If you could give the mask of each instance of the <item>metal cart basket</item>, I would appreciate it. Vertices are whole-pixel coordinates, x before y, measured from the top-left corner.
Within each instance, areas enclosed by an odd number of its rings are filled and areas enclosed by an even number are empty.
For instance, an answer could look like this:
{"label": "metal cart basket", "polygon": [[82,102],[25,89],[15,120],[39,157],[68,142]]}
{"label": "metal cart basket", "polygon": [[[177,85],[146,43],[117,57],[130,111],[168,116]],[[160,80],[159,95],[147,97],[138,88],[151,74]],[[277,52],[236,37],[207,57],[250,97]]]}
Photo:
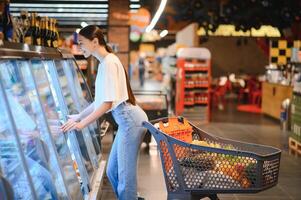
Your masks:
{"label": "metal cart basket", "polygon": [[[168,199],[189,200],[193,200],[208,197],[211,199],[218,199],[217,193],[256,193],[272,187],[277,184],[280,164],[281,151],[279,149],[267,146],[236,141],[214,136],[198,128],[189,122],[189,124],[192,128],[192,143],[182,141],[164,133],[153,125],[160,122],[167,123],[170,118],[162,118],[149,122],[144,122],[143,126],[149,130],[154,137],[159,147],[166,186],[168,193]],[[184,118],[178,117],[179,123],[183,123]],[[200,144],[195,144],[196,141],[200,141]]]}

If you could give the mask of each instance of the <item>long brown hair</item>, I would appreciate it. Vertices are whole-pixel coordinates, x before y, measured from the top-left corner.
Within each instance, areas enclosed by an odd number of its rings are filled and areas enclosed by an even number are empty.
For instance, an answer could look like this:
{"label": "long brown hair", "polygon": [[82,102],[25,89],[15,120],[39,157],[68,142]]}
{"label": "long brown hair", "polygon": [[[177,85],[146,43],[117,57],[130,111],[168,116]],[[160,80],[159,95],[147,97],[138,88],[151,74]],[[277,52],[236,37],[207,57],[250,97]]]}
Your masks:
{"label": "long brown hair", "polygon": [[[95,38],[99,39],[98,40],[99,45],[104,46],[107,52],[108,51],[109,53],[113,53],[113,51],[111,47],[106,43],[104,35],[100,28],[94,25],[88,25],[80,30],[79,33],[82,36],[92,41]],[[124,67],[124,70],[126,78],[126,82],[128,94],[129,99],[126,101],[134,105],[136,105],[136,101],[130,85],[130,83],[127,72],[126,71]]]}

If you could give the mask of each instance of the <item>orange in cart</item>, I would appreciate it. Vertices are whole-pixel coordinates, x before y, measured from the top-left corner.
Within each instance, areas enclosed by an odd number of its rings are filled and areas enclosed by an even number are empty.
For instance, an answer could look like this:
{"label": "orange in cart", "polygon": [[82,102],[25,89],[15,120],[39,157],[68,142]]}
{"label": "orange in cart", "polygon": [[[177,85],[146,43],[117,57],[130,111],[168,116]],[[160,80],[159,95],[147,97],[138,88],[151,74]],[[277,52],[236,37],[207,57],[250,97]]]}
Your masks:
{"label": "orange in cart", "polygon": [[166,134],[170,135],[170,136],[182,141],[189,143],[193,142],[192,141],[192,134],[193,130],[187,119],[183,118],[182,122],[181,123],[177,117],[170,117],[168,120],[168,124],[164,124],[161,120],[159,123],[159,129]]}

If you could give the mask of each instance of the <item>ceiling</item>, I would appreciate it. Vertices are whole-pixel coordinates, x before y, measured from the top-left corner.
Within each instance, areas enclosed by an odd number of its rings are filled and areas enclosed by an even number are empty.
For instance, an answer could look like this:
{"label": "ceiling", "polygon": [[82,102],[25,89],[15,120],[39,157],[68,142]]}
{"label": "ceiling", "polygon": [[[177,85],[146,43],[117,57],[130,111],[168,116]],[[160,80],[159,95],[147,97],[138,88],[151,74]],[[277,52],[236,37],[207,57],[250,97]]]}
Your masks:
{"label": "ceiling", "polygon": [[31,0],[24,2],[24,0],[11,0],[10,8],[13,16],[19,16],[21,10],[25,10],[29,12],[37,12],[39,16],[45,16],[52,17],[58,19],[58,23],[60,28],[71,29],[74,31],[75,28],[80,28],[83,21],[89,24],[93,24],[101,26],[106,26],[108,18],[108,0],[90,0],[84,1],[84,6],[82,0],[46,0]]}
{"label": "ceiling", "polygon": [[[174,30],[181,29],[183,25],[193,22],[197,22],[198,24],[206,29],[214,32],[220,24],[231,24],[235,25],[236,30],[248,31],[252,28],[258,29],[262,25],[271,25],[278,28],[281,31],[288,28],[291,28],[294,23],[301,23],[301,0],[169,0],[164,12],[160,19],[157,27],[166,28],[170,30]],[[149,6],[151,7],[160,0],[141,0],[142,6]]]}
{"label": "ceiling", "polygon": [[[258,28],[262,25],[271,25],[278,28],[282,31],[292,26],[292,24],[301,22],[301,0],[168,0],[167,5],[156,27],[158,29],[167,29],[170,31],[176,31],[181,29],[188,24],[192,22],[196,22],[206,30],[214,32],[220,24],[233,24],[237,30],[247,31],[253,28]],[[108,0],[31,0],[27,1],[21,0],[11,0],[11,11],[14,16],[19,15],[21,10],[26,10],[30,12],[35,11],[41,16],[45,16],[54,17],[58,19],[59,26],[61,31],[69,29],[73,32],[75,28],[80,28],[82,22],[99,25],[105,28],[108,24],[108,11],[109,9]],[[161,1],[162,0],[128,0],[130,3],[130,10],[137,10],[141,6],[150,10],[152,16],[154,15]]]}

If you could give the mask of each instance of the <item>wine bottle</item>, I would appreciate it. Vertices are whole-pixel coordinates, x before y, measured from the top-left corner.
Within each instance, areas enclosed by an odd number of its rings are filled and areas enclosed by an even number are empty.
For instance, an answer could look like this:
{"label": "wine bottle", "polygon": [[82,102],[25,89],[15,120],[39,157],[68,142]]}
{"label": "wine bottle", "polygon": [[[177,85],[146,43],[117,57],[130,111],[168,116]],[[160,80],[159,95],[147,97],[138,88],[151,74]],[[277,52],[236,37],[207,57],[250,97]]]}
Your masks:
{"label": "wine bottle", "polygon": [[20,13],[19,29],[20,33],[19,40],[20,43],[24,43],[25,34],[28,28],[28,20],[27,16],[28,14],[27,12],[22,10]]}
{"label": "wine bottle", "polygon": [[53,25],[53,20],[51,17],[49,20],[49,30],[50,34],[49,32],[50,42],[50,47],[53,47],[54,36]]}
{"label": "wine bottle", "polygon": [[34,15],[32,12],[31,17],[31,22],[28,29],[27,30],[24,37],[24,42],[29,45],[32,45],[33,44],[33,40],[34,26]]}
{"label": "wine bottle", "polygon": [[41,25],[41,44],[42,46],[46,46],[45,41],[45,39],[44,39],[46,36],[45,37],[46,33],[45,19],[43,16],[41,19],[41,23],[40,21]]}
{"label": "wine bottle", "polygon": [[2,45],[2,40],[4,39],[3,30],[3,11],[4,3],[2,2],[0,2],[0,45]]}
{"label": "wine bottle", "polygon": [[8,0],[6,0],[4,4],[3,22],[3,28],[4,40],[8,41],[12,41],[13,35],[13,23],[10,12],[10,1]]}
{"label": "wine bottle", "polygon": [[53,47],[56,48],[58,47],[59,35],[57,27],[57,20],[55,19],[53,20],[54,28],[54,36],[53,43]]}
{"label": "wine bottle", "polygon": [[41,32],[40,23],[41,19],[36,13],[35,26],[35,32],[34,36],[36,43],[35,41],[36,45],[42,46],[41,45]]}
{"label": "wine bottle", "polygon": [[44,36],[45,40],[45,46],[47,47],[51,47],[51,35],[49,27],[49,19],[47,16],[45,19],[45,38]]}

